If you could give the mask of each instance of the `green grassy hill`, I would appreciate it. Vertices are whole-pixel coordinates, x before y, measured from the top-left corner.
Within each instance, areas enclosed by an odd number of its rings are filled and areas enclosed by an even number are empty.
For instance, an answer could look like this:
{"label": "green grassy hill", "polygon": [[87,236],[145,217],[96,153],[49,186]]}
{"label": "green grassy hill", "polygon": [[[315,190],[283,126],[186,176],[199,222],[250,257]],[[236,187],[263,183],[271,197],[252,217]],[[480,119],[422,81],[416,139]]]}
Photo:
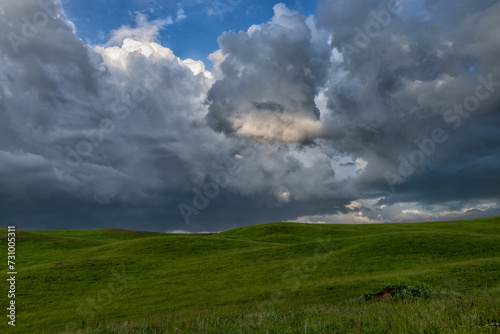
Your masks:
{"label": "green grassy hill", "polygon": [[[315,225],[288,223],[265,224],[239,228],[217,234],[185,235],[106,229],[59,231],[17,231],[16,333],[73,333],[77,328],[102,333],[119,333],[102,327],[113,322],[112,328],[143,328],[145,333],[170,331],[192,332],[195,325],[202,332],[222,332],[222,328],[251,333],[290,325],[290,332],[321,332],[345,331],[368,332],[400,332],[393,327],[368,327],[358,313],[365,312],[374,315],[380,307],[406,309],[427,310],[432,320],[432,306],[439,310],[462,300],[472,301],[476,319],[467,312],[456,315],[468,324],[479,331],[497,331],[500,320],[500,217],[467,221],[402,224],[356,225]],[[380,291],[385,284],[401,282],[416,286],[421,285],[433,291],[434,297],[425,301],[401,302],[385,300],[357,305],[353,300],[366,293]],[[0,229],[1,237],[2,253],[6,255],[6,229]],[[14,332],[3,320],[0,332]],[[337,322],[351,323],[350,327],[335,327]],[[429,322],[425,327],[430,333],[436,327]],[[334,310],[340,310],[337,320],[331,318]],[[7,282],[3,279],[2,291],[8,291]],[[2,266],[2,277],[7,278],[6,266]],[[408,332],[413,332],[409,323]]]}

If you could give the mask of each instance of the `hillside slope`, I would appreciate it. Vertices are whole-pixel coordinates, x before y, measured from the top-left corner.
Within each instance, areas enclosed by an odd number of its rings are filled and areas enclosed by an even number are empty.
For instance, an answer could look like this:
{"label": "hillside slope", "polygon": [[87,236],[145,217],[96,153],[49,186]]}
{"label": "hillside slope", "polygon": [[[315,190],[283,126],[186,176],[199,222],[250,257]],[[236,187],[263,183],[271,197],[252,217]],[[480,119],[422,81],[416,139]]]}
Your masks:
{"label": "hillside slope", "polygon": [[[404,282],[459,292],[489,286],[497,286],[500,281],[500,217],[467,221],[403,224],[357,225],[311,225],[291,223],[279,223],[250,226],[210,235],[184,235],[117,230],[17,231],[17,333],[58,332],[109,321],[130,320],[166,314],[225,312],[249,313],[272,309],[289,310],[315,304],[335,304],[377,289],[389,282]],[[6,229],[0,229],[1,240],[6,240]],[[9,330],[3,323],[1,333]],[[4,279],[2,289],[9,290]],[[6,278],[7,270],[3,269],[1,275]],[[6,243],[2,242],[4,255]]]}

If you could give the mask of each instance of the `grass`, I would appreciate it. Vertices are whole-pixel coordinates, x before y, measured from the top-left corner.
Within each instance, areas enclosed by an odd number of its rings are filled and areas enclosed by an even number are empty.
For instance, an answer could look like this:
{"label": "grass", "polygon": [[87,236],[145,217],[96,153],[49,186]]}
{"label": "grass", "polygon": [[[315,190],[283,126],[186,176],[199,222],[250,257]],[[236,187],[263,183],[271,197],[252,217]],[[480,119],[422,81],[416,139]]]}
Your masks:
{"label": "grass", "polygon": [[[500,217],[469,221],[367,225],[316,225],[285,223],[265,224],[239,228],[217,234],[185,235],[106,229],[59,231],[17,231],[16,333],[278,333],[438,333],[445,332],[470,333],[500,333]],[[372,298],[376,293],[389,288],[394,292],[391,298]],[[4,321],[0,326],[0,332],[15,332]],[[0,240],[6,240],[6,229],[0,229]],[[3,280],[2,291],[8,291],[7,282]],[[1,275],[7,276],[5,268]]]}
{"label": "grass", "polygon": [[426,301],[415,299],[401,301],[383,300],[373,303],[341,303],[337,305],[317,305],[285,311],[258,312],[243,314],[205,314],[197,316],[192,315],[188,322],[185,314],[181,316],[174,313],[154,318],[149,318],[131,322],[126,321],[117,323],[97,325],[87,333],[115,334],[130,333],[447,333],[491,333],[500,332],[498,317],[500,309],[498,302],[500,295],[497,289],[494,294],[482,292],[474,296],[463,296],[455,298],[441,297]]}

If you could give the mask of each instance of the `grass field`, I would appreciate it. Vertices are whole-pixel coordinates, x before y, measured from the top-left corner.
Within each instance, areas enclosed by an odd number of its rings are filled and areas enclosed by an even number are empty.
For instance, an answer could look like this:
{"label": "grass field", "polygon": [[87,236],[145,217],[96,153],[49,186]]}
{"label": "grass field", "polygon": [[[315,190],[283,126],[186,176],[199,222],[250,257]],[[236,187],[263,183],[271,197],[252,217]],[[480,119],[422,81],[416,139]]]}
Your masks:
{"label": "grass field", "polygon": [[[500,217],[468,221],[403,224],[354,225],[317,225],[286,223],[265,224],[239,228],[217,234],[185,235],[106,229],[59,231],[17,231],[16,328],[7,325],[7,297],[3,297],[4,320],[0,326],[0,333],[165,333],[358,333],[440,333],[445,332],[468,333],[500,333]],[[386,284],[404,283],[430,292],[425,297],[387,298],[361,301],[364,294],[380,292]],[[0,229],[2,253],[6,254],[6,229]],[[2,291],[8,291],[7,281],[2,278]],[[4,264],[1,277],[8,277]]]}

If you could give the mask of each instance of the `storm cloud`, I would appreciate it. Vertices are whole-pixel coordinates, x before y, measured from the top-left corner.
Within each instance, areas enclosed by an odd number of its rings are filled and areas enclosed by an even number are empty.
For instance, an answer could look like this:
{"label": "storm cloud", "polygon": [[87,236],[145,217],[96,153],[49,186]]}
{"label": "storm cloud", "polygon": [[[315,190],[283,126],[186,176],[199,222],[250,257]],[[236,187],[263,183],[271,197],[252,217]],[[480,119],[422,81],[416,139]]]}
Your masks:
{"label": "storm cloud", "polygon": [[326,74],[330,64],[330,49],[327,43],[328,35],[325,31],[319,31],[312,16],[307,18],[294,11],[290,10],[283,4],[276,4],[274,8],[274,17],[267,23],[252,26],[246,31],[224,33],[219,39],[223,60],[220,66],[223,75],[211,88],[208,94],[208,100],[210,104],[207,120],[214,130],[242,137],[258,138],[269,141],[288,142],[297,142],[310,140],[320,135],[322,130],[319,111],[315,103],[315,97],[326,80]]}
{"label": "storm cloud", "polygon": [[158,39],[159,32],[173,22],[169,20],[149,20],[144,14],[137,14],[135,27],[124,26],[112,32],[109,40],[99,46],[89,45],[77,37],[75,25],[66,18],[62,5],[56,0],[0,0],[0,221],[23,228],[37,229],[115,227],[155,230],[218,231],[237,226],[274,221],[335,222],[347,223],[430,220],[466,212],[495,212],[499,208],[500,160],[500,23],[500,1],[378,1],[320,1],[316,15],[306,16],[279,3],[267,22],[254,24],[244,31],[225,31],[218,39],[220,49],[210,55],[213,70],[201,60],[181,59]]}

